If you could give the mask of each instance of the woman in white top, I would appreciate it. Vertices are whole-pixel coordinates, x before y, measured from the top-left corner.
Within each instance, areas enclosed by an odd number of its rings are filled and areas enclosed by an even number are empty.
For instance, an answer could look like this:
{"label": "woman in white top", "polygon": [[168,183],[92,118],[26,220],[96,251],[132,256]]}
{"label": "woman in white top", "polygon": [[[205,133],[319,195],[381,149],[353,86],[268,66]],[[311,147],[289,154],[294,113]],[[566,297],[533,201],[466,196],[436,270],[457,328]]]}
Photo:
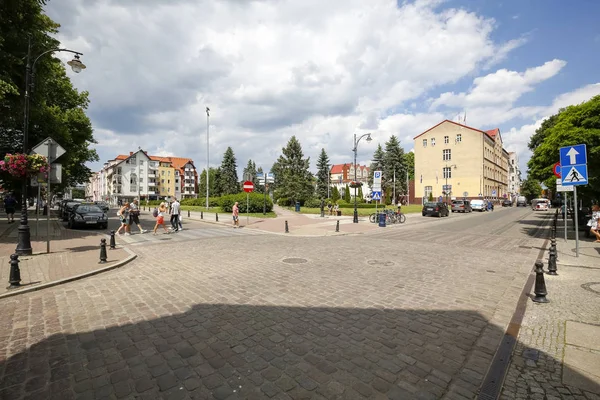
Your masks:
{"label": "woman in white top", "polygon": [[596,204],[592,206],[592,214],[590,230],[596,237],[596,242],[600,243],[599,221],[600,217],[600,205]]}

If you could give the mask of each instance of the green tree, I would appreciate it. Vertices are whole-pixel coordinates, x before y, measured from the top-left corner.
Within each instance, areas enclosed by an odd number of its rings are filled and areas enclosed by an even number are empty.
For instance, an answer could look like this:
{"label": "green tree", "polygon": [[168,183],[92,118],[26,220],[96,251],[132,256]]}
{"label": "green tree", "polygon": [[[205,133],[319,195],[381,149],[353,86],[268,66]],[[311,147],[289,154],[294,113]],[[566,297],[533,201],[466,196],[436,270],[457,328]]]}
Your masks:
{"label": "green tree", "polygon": [[[79,92],[73,87],[62,63],[52,52],[41,57],[35,65],[34,90],[30,91],[30,119],[28,139],[29,149],[47,137],[51,137],[67,150],[60,160],[63,170],[62,183],[53,187],[57,192],[67,187],[87,182],[92,171],[84,165],[87,161],[98,161],[98,155],[92,145],[95,144],[91,122],[85,113],[89,103],[87,92]],[[22,152],[23,140],[23,92],[25,85],[25,76],[28,45],[28,39],[31,38],[31,53],[33,57],[60,46],[60,42],[54,38],[58,32],[59,25],[43,13],[44,0],[5,0],[0,2],[0,109],[0,154]]]}
{"label": "green tree", "polygon": [[[218,180],[219,176],[219,169],[210,167],[209,170],[209,196],[213,197],[217,197],[221,195],[219,188]],[[199,197],[205,197],[206,193],[206,168],[201,173],[198,179],[198,189]]]}
{"label": "green tree", "polygon": [[383,163],[385,155],[384,151],[380,143],[377,148],[373,155],[373,159],[370,165],[370,169],[368,179],[368,183],[370,188],[372,189],[373,183],[373,171],[383,171]]}
{"label": "green tree", "polygon": [[318,198],[327,198],[328,194],[328,186],[330,182],[329,158],[323,147],[317,161],[317,176],[316,174],[317,181],[317,185],[316,190]]}
{"label": "green tree", "polygon": [[361,185],[358,189],[358,196],[357,200],[363,203],[364,199],[363,189]]}
{"label": "green tree", "polygon": [[383,187],[387,189],[389,188],[393,198],[394,188],[396,196],[398,196],[406,192],[405,163],[404,151],[395,135],[392,135],[389,140],[385,144],[385,153],[384,158],[383,173],[385,180]]}
{"label": "green tree", "polygon": [[312,183],[312,175],[309,170],[310,162],[310,158],[303,158],[303,153],[301,145],[295,136],[292,136],[285,147],[282,149],[283,153],[278,159],[273,167],[273,172],[277,174],[275,178],[277,198],[285,197],[294,201],[298,201],[302,202],[312,197],[314,191],[314,187]]}
{"label": "green tree", "polygon": [[404,154],[404,165],[408,171],[410,181],[415,179],[415,171],[414,156],[414,152],[409,152]]}
{"label": "green tree", "polygon": [[337,186],[333,186],[331,190],[331,200],[334,202],[338,201],[340,198],[340,194],[338,189]]}
{"label": "green tree", "polygon": [[243,179],[244,181],[248,180],[252,181],[255,187],[255,193],[257,190],[258,186],[258,182],[256,164],[250,159],[249,159],[247,164],[243,171]]}
{"label": "green tree", "polygon": [[540,196],[542,192],[542,187],[538,181],[532,177],[528,177],[525,181],[522,182],[520,191],[520,195],[525,196],[529,201]]}
{"label": "green tree", "polygon": [[350,189],[348,184],[346,184],[344,190],[344,201],[346,202],[350,202],[351,198]]}
{"label": "green tree", "polygon": [[582,143],[587,144],[588,176],[588,185],[578,186],[578,195],[586,199],[592,199],[600,197],[600,96],[596,96],[588,101],[578,105],[573,105],[559,111],[559,113],[545,120],[530,139],[529,146],[533,153],[528,163],[528,176],[543,183],[554,192],[556,184],[552,171],[553,164],[559,160],[559,148]]}
{"label": "green tree", "polygon": [[240,184],[237,173],[237,167],[235,155],[231,147],[229,146],[224,154],[220,169],[220,174],[218,184],[221,195],[235,194],[240,192],[241,190]]}
{"label": "green tree", "polygon": [[73,188],[72,190],[71,188],[71,193],[72,199],[85,199],[85,190],[83,189],[77,188]]}

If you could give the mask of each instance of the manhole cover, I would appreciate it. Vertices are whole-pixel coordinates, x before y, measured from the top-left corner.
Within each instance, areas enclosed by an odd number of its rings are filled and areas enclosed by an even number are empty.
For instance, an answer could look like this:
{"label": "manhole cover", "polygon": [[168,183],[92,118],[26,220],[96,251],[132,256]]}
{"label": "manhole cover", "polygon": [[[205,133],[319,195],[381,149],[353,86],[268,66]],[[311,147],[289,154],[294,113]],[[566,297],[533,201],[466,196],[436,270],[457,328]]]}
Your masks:
{"label": "manhole cover", "polygon": [[306,263],[307,261],[306,259],[300,258],[287,258],[282,260],[284,261],[282,262],[293,264],[297,264]]}
{"label": "manhole cover", "polygon": [[486,272],[491,273],[496,273],[496,271],[490,270],[486,270]]}
{"label": "manhole cover", "polygon": [[591,282],[583,284],[581,286],[584,290],[600,295],[600,282]]}
{"label": "manhole cover", "polygon": [[395,263],[391,261],[381,260],[368,260],[367,263],[368,265],[375,266],[391,266],[395,265]]}

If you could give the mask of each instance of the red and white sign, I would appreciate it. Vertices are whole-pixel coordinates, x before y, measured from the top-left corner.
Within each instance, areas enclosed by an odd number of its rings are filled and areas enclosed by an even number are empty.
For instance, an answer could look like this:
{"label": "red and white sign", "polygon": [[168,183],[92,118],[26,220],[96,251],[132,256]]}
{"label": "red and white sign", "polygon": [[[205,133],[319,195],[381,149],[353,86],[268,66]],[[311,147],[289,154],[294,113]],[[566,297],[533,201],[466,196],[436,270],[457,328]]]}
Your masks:
{"label": "red and white sign", "polygon": [[254,185],[252,181],[245,181],[243,185],[243,190],[248,193],[253,192],[254,188]]}
{"label": "red and white sign", "polygon": [[553,168],[553,172],[556,177],[560,178],[561,176],[561,164],[558,162],[554,164]]}

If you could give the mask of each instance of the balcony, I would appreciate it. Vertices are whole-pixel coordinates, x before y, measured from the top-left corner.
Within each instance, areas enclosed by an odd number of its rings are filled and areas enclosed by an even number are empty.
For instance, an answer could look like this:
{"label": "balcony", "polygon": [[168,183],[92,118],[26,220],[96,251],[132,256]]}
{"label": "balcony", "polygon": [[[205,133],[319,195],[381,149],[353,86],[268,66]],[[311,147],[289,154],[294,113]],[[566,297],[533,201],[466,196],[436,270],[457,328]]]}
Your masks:
{"label": "balcony", "polygon": [[151,187],[156,187],[157,185],[157,183],[155,182],[148,182],[148,186]]}
{"label": "balcony", "polygon": [[194,183],[193,182],[191,183],[186,183],[188,182],[184,183],[184,187],[188,187],[192,188],[194,187]]}
{"label": "balcony", "polygon": [[194,169],[192,168],[186,167],[185,170],[185,172],[192,172],[193,174]]}
{"label": "balcony", "polygon": [[155,171],[153,171],[149,170],[147,176],[149,178],[156,178],[156,174]]}

